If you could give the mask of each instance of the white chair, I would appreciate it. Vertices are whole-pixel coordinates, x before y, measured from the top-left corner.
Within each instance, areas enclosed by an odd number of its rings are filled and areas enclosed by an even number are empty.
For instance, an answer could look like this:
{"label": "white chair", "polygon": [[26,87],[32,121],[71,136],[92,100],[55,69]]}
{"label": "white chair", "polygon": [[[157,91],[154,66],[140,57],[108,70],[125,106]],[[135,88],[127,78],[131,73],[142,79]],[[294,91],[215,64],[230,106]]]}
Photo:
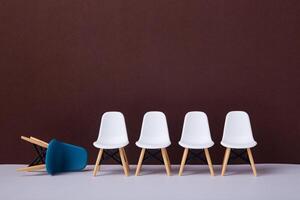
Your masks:
{"label": "white chair", "polygon": [[146,149],[161,149],[161,152],[163,159],[164,164],[166,169],[167,175],[171,175],[171,168],[169,159],[166,148],[170,146],[171,142],[169,136],[168,128],[167,123],[166,117],[164,113],[156,111],[150,111],[152,112],[148,112],[144,115],[142,125],[140,137],[136,144],[138,147],[142,148],[137,167],[135,176],[138,176],[144,159],[144,156]]}
{"label": "white chair", "polygon": [[181,138],[179,142],[179,145],[185,148],[184,151],[183,155],[179,172],[179,176],[181,176],[188,156],[189,149],[204,149],[205,156],[210,170],[211,175],[214,176],[214,173],[212,164],[208,149],[208,148],[213,146],[214,142],[212,141],[209,126],[207,115],[203,112],[195,111],[191,111],[193,112],[189,112],[185,115],[183,127],[182,134]]}
{"label": "white chair", "polygon": [[116,154],[110,154],[105,152],[105,149],[118,149],[120,155],[121,161],[125,175],[128,176],[129,174],[129,166],[127,157],[125,151],[124,147],[129,144],[126,127],[125,120],[123,114],[120,112],[107,112],[102,115],[100,129],[97,141],[96,140],[93,144],[95,147],[100,149],[97,158],[96,163],[94,169],[94,176],[96,176],[97,172],[98,171],[100,167],[100,163],[102,156],[103,153],[105,153],[116,160],[117,159],[113,156]]}
{"label": "white chair", "polygon": [[[252,131],[250,121],[249,115],[246,112],[242,111],[230,111],[226,116],[223,134],[223,137],[221,143],[222,146],[226,147],[226,150],[223,162],[222,172],[222,176],[224,176],[226,169],[231,150],[232,149],[247,149],[247,152],[253,173],[255,176],[257,175],[253,157],[250,148],[251,148],[257,145],[257,142],[254,140]],[[236,156],[240,157],[240,155]]]}

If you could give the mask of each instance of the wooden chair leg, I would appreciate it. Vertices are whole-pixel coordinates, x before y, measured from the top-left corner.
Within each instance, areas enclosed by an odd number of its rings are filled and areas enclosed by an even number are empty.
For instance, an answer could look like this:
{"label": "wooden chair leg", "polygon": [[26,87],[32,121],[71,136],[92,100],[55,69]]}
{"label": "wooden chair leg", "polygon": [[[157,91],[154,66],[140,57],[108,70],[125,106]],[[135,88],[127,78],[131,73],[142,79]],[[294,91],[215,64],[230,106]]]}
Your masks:
{"label": "wooden chair leg", "polygon": [[30,172],[38,170],[45,169],[46,165],[45,167],[45,164],[39,164],[41,165],[36,165],[28,167],[22,168],[17,169],[17,171],[23,171]]}
{"label": "wooden chair leg", "polygon": [[48,144],[44,144],[43,142],[38,141],[34,139],[23,136],[21,136],[21,139],[33,144],[40,146],[44,148],[48,148]]}
{"label": "wooden chair leg", "polygon": [[145,150],[147,149],[143,148],[141,151],[138,163],[136,170],[135,176],[138,176],[140,172],[142,165],[142,163],[144,158]]}
{"label": "wooden chair leg", "polygon": [[223,162],[222,171],[221,175],[224,176],[225,174],[226,169],[228,161],[230,154],[231,149],[230,148],[226,148],[225,154]]}
{"label": "wooden chair leg", "polygon": [[188,154],[189,149],[187,148],[185,148],[184,151],[181,163],[179,173],[178,175],[181,176],[183,172],[183,171],[186,161]]}
{"label": "wooden chair leg", "polygon": [[165,148],[162,148],[161,151],[162,155],[166,170],[168,176],[172,175],[171,174],[170,166],[169,165],[167,152]]}
{"label": "wooden chair leg", "polygon": [[119,152],[122,164],[123,169],[126,176],[129,176],[129,173],[126,161],[125,160],[124,152],[121,147],[120,149],[119,147]]}
{"label": "wooden chair leg", "polygon": [[103,152],[103,149],[100,149],[98,154],[96,162],[94,167],[93,176],[97,176],[96,175],[100,168],[100,163]]}
{"label": "wooden chair leg", "polygon": [[129,163],[127,157],[124,146],[122,149],[121,147],[121,149],[123,153],[125,164],[126,162],[125,166],[128,174],[130,173]]}
{"label": "wooden chair leg", "polygon": [[214,172],[212,162],[210,156],[209,151],[206,147],[204,150],[207,162],[208,162],[208,164],[211,176],[214,176]]}
{"label": "wooden chair leg", "polygon": [[255,165],[252,153],[250,148],[247,148],[247,151],[251,166],[254,176],[257,176],[256,168]]}
{"label": "wooden chair leg", "polygon": [[48,146],[48,143],[44,141],[34,137],[30,136],[30,139],[32,139],[42,143]]}
{"label": "wooden chair leg", "polygon": [[125,148],[122,148],[125,160],[126,164],[126,166],[129,173],[130,171],[129,163],[125,150]]}
{"label": "wooden chair leg", "polygon": [[166,156],[168,164],[169,170],[171,173],[171,165],[168,153],[167,154],[167,149],[166,152]]}

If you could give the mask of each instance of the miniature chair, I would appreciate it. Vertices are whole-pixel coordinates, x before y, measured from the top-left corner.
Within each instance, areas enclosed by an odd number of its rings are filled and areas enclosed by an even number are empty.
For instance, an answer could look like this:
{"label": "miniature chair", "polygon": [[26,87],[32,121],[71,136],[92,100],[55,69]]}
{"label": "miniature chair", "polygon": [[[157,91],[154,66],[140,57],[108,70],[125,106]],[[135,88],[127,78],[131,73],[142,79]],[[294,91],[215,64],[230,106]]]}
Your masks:
{"label": "miniature chair", "polygon": [[[156,159],[164,163],[168,177],[171,173],[171,166],[168,154],[166,149],[171,143],[169,136],[168,128],[165,114],[161,112],[156,111],[152,111],[148,112],[144,115],[142,125],[140,137],[136,144],[138,147],[142,148],[137,167],[135,176],[138,176],[140,172],[143,161],[151,157]],[[156,155],[161,152],[163,159],[163,161]],[[146,148],[148,156],[144,158]],[[154,153],[149,150],[157,150]]]}
{"label": "miniature chair", "polygon": [[87,152],[84,148],[65,143],[55,140],[57,139],[52,139],[49,144],[43,141],[33,137],[28,138],[28,137],[21,136],[21,139],[33,144],[37,154],[37,157],[30,163],[28,167],[17,169],[17,171],[34,171],[47,168],[46,169],[47,172],[52,175],[63,172],[79,171],[85,168],[87,164]]}
{"label": "miniature chair", "polygon": [[[129,174],[129,165],[127,157],[125,151],[124,147],[129,144],[126,127],[124,116],[121,112],[105,112],[102,116],[98,138],[93,144],[95,147],[100,149],[97,158],[96,163],[94,169],[93,175],[96,176],[97,172],[99,171],[101,159],[106,159],[102,157],[103,152],[106,156],[106,158],[111,158],[123,166],[123,169],[126,176],[130,175]],[[117,154],[119,152],[120,156],[119,158]]]}
{"label": "miniature chair", "polygon": [[[189,112],[185,115],[183,129],[181,138],[179,142],[179,145],[185,148],[184,151],[179,172],[179,176],[182,175],[186,160],[189,161],[195,158],[199,158],[204,161],[207,161],[209,168],[211,176],[214,176],[213,168],[208,148],[213,146],[214,144],[211,138],[210,132],[207,115],[204,112],[194,111],[193,112]],[[189,149],[200,149],[200,150],[204,149],[206,159],[202,157],[203,151],[199,154],[192,151],[190,152],[193,157],[189,157],[187,160]]]}
{"label": "miniature chair", "polygon": [[[230,111],[226,116],[223,134],[223,137],[221,143],[222,146],[226,147],[226,150],[223,162],[222,171],[222,176],[224,176],[229,158],[230,158],[230,154],[231,150],[234,155],[231,159],[241,158],[243,160],[251,164],[251,166],[254,176],[257,175],[253,157],[250,148],[251,148],[257,145],[257,143],[254,139],[253,136],[249,117],[247,113],[242,111]],[[245,156],[247,150],[248,157]]]}

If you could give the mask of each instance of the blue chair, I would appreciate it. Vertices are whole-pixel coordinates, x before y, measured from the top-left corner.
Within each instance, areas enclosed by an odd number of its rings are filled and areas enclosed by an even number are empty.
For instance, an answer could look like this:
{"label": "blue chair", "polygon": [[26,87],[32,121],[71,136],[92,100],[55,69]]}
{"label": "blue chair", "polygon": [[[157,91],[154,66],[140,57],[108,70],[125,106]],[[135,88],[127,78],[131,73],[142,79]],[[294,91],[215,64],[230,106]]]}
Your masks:
{"label": "blue chair", "polygon": [[45,163],[46,161],[46,169],[49,174],[54,175],[54,174],[62,172],[79,171],[85,168],[87,164],[87,152],[84,148],[77,146],[61,142],[55,139],[52,139],[49,144],[47,150]]}
{"label": "blue chair", "polygon": [[46,169],[47,172],[52,175],[63,172],[79,171],[85,168],[87,164],[87,152],[84,148],[77,146],[61,142],[53,138],[48,145],[48,143],[33,137],[25,137],[23,136],[20,138],[34,145],[34,148],[37,154],[33,161],[30,163],[28,167],[18,169],[17,171],[34,171],[47,168]]}

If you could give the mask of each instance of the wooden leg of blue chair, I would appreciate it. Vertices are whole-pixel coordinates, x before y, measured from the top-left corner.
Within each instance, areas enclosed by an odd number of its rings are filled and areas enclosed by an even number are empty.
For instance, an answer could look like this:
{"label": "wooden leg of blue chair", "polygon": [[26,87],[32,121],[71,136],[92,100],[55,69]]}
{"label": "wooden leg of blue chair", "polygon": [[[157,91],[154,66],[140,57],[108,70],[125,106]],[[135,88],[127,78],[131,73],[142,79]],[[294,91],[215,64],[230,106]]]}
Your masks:
{"label": "wooden leg of blue chair", "polygon": [[129,175],[128,167],[126,166],[127,164],[125,160],[124,152],[121,147],[120,149],[119,147],[119,152],[122,164],[123,169],[126,176],[130,176]]}
{"label": "wooden leg of blue chair", "polygon": [[209,152],[207,148],[204,149],[204,150],[206,158],[209,168],[211,176],[214,176],[214,172],[212,163]]}
{"label": "wooden leg of blue chair", "polygon": [[30,136],[30,139],[37,141],[47,146],[48,146],[48,143],[44,141],[34,137]]}
{"label": "wooden leg of blue chair", "polygon": [[39,170],[44,169],[45,169],[46,165],[45,167],[45,164],[39,164],[41,165],[36,165],[28,167],[22,168],[17,169],[17,171],[23,171],[30,172]]}
{"label": "wooden leg of blue chair", "polygon": [[37,145],[44,148],[48,148],[48,144],[46,144],[42,141],[39,141],[35,139],[30,138],[23,136],[21,136],[21,139],[33,144]]}
{"label": "wooden leg of blue chair", "polygon": [[140,172],[142,165],[143,160],[144,158],[145,150],[147,149],[143,148],[141,151],[141,152],[138,163],[136,170],[135,176],[138,176]]}
{"label": "wooden leg of blue chair", "polygon": [[249,149],[251,148],[247,148],[247,151],[251,166],[254,176],[257,176],[256,168],[255,165],[251,150]]}
{"label": "wooden leg of blue chair", "polygon": [[97,176],[96,175],[100,168],[100,163],[103,152],[103,149],[100,149],[98,154],[96,162],[94,168],[93,176]]}

